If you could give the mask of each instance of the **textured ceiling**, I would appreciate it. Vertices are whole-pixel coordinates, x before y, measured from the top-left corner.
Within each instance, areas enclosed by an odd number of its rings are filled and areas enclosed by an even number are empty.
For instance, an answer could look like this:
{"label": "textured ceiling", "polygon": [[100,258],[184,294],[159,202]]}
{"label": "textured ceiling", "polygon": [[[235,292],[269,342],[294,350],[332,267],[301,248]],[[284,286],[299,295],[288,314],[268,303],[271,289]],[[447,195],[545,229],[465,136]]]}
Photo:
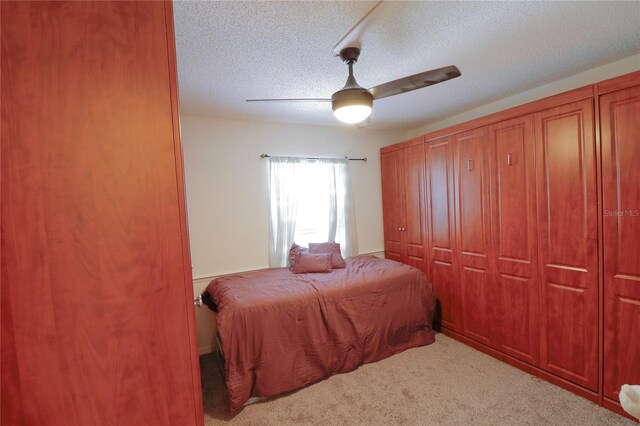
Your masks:
{"label": "textured ceiling", "polygon": [[[408,75],[452,64],[459,67],[463,76],[438,85],[376,101],[372,112],[372,128],[410,129],[543,84],[638,53],[640,49],[640,2],[392,2],[386,1],[375,11],[361,40],[363,50],[355,69],[355,76],[362,87],[370,87]],[[376,2],[240,2],[236,1],[194,2],[177,1],[174,5],[181,112],[188,114],[253,120],[345,126],[334,118],[329,104],[275,103],[264,104],[244,103],[248,98],[328,97],[343,86],[347,75],[347,67],[331,53],[335,44]]]}

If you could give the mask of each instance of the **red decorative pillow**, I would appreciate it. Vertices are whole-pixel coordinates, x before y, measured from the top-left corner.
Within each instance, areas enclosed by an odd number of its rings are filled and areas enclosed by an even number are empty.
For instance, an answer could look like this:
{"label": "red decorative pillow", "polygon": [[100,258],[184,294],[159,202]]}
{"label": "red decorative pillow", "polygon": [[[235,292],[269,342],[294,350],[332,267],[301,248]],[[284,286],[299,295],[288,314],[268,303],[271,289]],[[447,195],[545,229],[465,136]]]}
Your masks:
{"label": "red decorative pillow", "polygon": [[309,243],[309,253],[333,253],[332,268],[346,268],[346,263],[341,255],[340,244],[333,242],[327,242],[323,243]]}
{"label": "red decorative pillow", "polygon": [[291,247],[289,253],[288,258],[289,266],[290,270],[294,270],[296,255],[299,252],[303,252],[308,253],[308,249],[304,247],[298,245],[294,242]]}
{"label": "red decorative pillow", "polygon": [[293,272],[297,274],[302,273],[323,272],[330,272],[332,269],[332,261],[333,253],[325,253],[313,254],[300,251],[296,253]]}

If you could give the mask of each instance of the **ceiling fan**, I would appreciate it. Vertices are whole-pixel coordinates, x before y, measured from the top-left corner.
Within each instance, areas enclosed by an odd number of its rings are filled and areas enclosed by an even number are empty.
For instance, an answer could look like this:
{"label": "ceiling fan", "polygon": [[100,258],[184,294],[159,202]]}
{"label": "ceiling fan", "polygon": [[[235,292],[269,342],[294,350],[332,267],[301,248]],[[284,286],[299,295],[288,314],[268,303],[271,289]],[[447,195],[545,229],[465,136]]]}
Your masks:
{"label": "ceiling fan", "polygon": [[[345,123],[352,124],[362,123],[370,117],[374,99],[375,100],[404,93],[446,81],[461,76],[461,71],[453,65],[427,71],[398,79],[367,89],[360,86],[353,75],[353,66],[357,61],[361,51],[360,47],[348,46],[340,49],[339,54],[344,63],[348,65],[349,73],[347,80],[343,88],[334,93],[330,98],[293,98],[249,99],[245,102],[331,102],[332,108],[337,119]],[[347,39],[347,43],[355,44],[353,40],[348,40],[349,36],[362,31],[370,14],[381,4],[381,0],[366,14],[358,22],[337,44],[336,48]]]}

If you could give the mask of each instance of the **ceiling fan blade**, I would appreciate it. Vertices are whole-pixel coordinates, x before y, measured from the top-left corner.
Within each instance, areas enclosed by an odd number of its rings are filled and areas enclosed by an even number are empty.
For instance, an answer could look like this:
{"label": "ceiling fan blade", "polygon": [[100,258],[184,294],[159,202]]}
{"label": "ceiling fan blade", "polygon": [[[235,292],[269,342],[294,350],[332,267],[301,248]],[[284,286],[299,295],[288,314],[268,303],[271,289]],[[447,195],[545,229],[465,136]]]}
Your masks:
{"label": "ceiling fan blade", "polygon": [[331,99],[327,98],[273,98],[269,99],[247,99],[246,102],[331,102]]}
{"label": "ceiling fan blade", "polygon": [[341,38],[334,47],[332,52],[333,56],[340,56],[340,51],[347,47],[360,47],[360,37],[370,20],[371,13],[384,1],[380,0]]}
{"label": "ceiling fan blade", "polygon": [[373,95],[374,99],[379,99],[407,92],[425,87],[449,80],[460,76],[462,72],[454,65],[445,67],[424,72],[402,78],[370,88],[369,92]]}
{"label": "ceiling fan blade", "polygon": [[363,121],[356,124],[356,127],[359,129],[367,128],[370,127],[371,123],[370,116],[363,120]]}

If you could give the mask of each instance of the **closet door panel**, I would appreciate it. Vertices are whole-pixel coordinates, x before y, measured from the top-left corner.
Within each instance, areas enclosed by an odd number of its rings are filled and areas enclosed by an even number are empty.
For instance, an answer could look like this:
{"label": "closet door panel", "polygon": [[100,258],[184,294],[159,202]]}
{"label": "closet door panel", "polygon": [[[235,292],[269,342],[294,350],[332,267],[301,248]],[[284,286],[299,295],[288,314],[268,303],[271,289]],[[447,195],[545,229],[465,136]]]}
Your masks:
{"label": "closet door panel", "polygon": [[402,151],[394,151],[381,155],[381,169],[382,187],[384,230],[384,239],[385,257],[397,261],[402,261],[403,257],[402,244],[402,232],[401,230],[404,219],[404,204],[403,206],[404,192],[401,173],[402,161]]}
{"label": "closet door panel", "polygon": [[497,298],[496,302],[498,333],[498,347],[502,351],[531,364],[538,364],[539,342],[537,260],[536,201],[534,149],[533,116],[526,116],[501,123],[490,127],[490,140],[492,151],[492,174],[493,190],[492,211],[492,241],[496,272]]}
{"label": "closet door panel", "polygon": [[462,309],[462,322],[464,334],[471,338],[487,345],[493,346],[494,343],[489,328],[492,322],[489,303],[490,295],[488,274],[486,269],[475,268],[463,264],[460,272],[462,291],[461,297]]}
{"label": "closet door panel", "polygon": [[463,333],[482,343],[493,345],[491,329],[492,323],[493,287],[489,267],[490,249],[489,168],[488,147],[485,128],[456,135],[456,180],[457,246],[460,264],[460,272],[462,323]]}
{"label": "closet door panel", "polygon": [[426,270],[425,254],[426,248],[425,240],[426,238],[424,206],[425,176],[424,169],[425,165],[424,144],[421,144],[409,147],[402,150],[403,156],[402,173],[403,177],[405,218],[402,230],[405,247],[405,257],[403,261],[424,271]]}
{"label": "closet door panel", "polygon": [[2,425],[108,425],[125,424],[190,425],[202,423],[197,347],[188,323],[193,320],[193,290],[186,245],[182,230],[186,229],[183,202],[179,194],[181,173],[179,141],[174,138],[176,105],[169,89],[176,83],[171,74],[172,20],[170,9],[162,2],[2,2],[2,124],[1,187],[2,243]]}
{"label": "closet door panel", "polygon": [[640,118],[640,86],[603,95],[600,99],[603,174],[604,230],[604,316],[605,320],[604,343],[604,396],[618,401],[618,393],[622,384],[640,384]]}
{"label": "closet door panel", "polygon": [[455,242],[455,221],[454,208],[455,198],[453,180],[453,168],[452,143],[450,137],[427,142],[425,146],[426,156],[427,207],[426,211],[428,228],[428,245],[429,273],[436,296],[436,322],[440,322],[445,327],[455,330],[459,329],[459,302],[460,291],[454,262]]}
{"label": "closet door panel", "polygon": [[536,114],[536,154],[537,158],[539,243],[542,289],[541,366],[551,372],[590,389],[596,390],[598,375],[598,306],[597,245],[597,208],[595,150],[593,123],[593,101],[588,99],[547,110]]}

